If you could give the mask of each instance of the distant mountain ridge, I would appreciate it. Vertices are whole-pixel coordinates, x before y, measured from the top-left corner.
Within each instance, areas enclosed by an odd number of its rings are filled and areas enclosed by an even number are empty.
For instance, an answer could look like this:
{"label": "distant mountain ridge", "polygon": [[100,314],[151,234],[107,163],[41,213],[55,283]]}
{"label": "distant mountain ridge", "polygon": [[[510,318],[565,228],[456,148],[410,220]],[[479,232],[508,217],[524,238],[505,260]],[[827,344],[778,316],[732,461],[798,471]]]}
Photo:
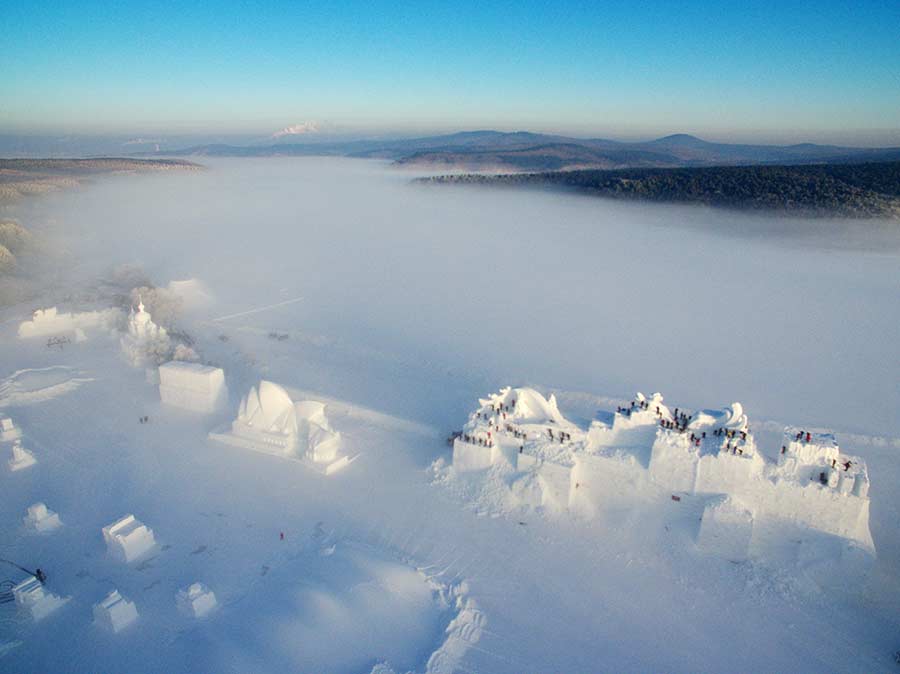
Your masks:
{"label": "distant mountain ridge", "polygon": [[339,156],[390,159],[399,166],[479,171],[519,172],[597,168],[607,169],[772,164],[851,163],[900,160],[900,147],[878,148],[863,148],[805,143],[784,146],[722,143],[707,141],[688,134],[676,134],[641,142],[627,142],[599,138],[585,139],[520,131],[512,132],[483,130],[407,139],[306,142],[290,142],[243,146],[223,144],[201,145],[170,151],[162,150],[160,154],[180,156],[219,156],[250,157],[289,156]]}

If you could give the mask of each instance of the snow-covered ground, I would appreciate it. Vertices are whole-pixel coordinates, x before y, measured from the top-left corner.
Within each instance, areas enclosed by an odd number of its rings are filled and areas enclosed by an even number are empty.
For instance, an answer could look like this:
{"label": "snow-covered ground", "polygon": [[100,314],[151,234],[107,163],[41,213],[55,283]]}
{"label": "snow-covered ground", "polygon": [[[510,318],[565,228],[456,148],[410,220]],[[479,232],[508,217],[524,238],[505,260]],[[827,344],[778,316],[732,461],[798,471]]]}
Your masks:
{"label": "snow-covered ground", "polygon": [[[74,255],[72,268],[61,268],[37,305],[68,311],[105,310],[115,294],[99,281],[113,264],[138,263],[159,287],[195,276],[204,283],[173,286],[193,291],[176,329],[189,332],[205,360],[225,369],[230,400],[223,412],[205,416],[161,405],[157,388],[121,357],[118,337],[99,330],[59,347],[16,336],[36,305],[0,311],[0,416],[12,416],[38,463],[19,472],[0,471],[2,557],[48,573],[47,590],[73,599],[35,626],[9,604],[0,604],[0,671],[418,671],[451,672],[648,671],[891,671],[900,640],[900,395],[896,325],[900,324],[900,276],[894,251],[834,250],[834,232],[756,237],[745,230],[770,226],[753,218],[686,209],[654,209],[549,195],[418,188],[373,162],[315,160],[218,161],[203,175],[116,178],[37,201],[26,214]],[[561,410],[583,430],[598,409],[615,409],[633,389],[662,390],[687,408],[740,399],[750,411],[759,443],[771,443],[786,423],[834,429],[842,446],[868,462],[876,566],[869,576],[826,585],[802,566],[730,561],[703,553],[695,543],[702,498],[636,507],[591,520],[514,507],[474,482],[447,478],[448,433],[461,427],[478,399],[511,381],[556,392]],[[294,462],[209,441],[207,432],[234,419],[241,396],[264,377],[282,384],[295,399],[320,399],[353,464],[327,477]],[[100,529],[130,512],[153,530],[157,548],[128,565],[109,556]],[[93,624],[92,607],[115,589],[136,605],[138,621],[116,635]],[[214,592],[219,605],[203,620],[186,617],[176,606],[176,593],[198,581]],[[64,526],[38,534],[23,523],[28,505],[49,504]],[[24,577],[11,566],[0,579]]]}

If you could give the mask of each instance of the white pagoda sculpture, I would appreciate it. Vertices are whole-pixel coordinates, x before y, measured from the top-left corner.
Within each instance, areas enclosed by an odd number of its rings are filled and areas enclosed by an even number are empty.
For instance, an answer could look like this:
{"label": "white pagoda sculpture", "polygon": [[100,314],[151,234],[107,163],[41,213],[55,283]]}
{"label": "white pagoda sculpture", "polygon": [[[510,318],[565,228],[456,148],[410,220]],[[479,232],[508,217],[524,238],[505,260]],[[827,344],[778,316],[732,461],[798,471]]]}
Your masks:
{"label": "white pagoda sculpture", "polygon": [[162,402],[168,405],[200,413],[212,413],[220,410],[227,403],[228,391],[222,369],[197,363],[178,361],[171,361],[160,366],[158,370],[159,378],[159,391]]}
{"label": "white pagoda sculpture", "polygon": [[38,463],[32,452],[24,448],[18,440],[13,444],[11,457],[8,461],[9,470],[14,472],[28,468]]}
{"label": "white pagoda sculpture", "polygon": [[12,592],[16,605],[22,610],[27,611],[36,623],[55,611],[69,601],[71,597],[61,597],[46,591],[42,583],[33,575],[14,587]]}
{"label": "white pagoda sculpture", "polygon": [[2,418],[0,421],[0,441],[5,442],[9,442],[17,440],[21,437],[21,431],[15,424],[11,418]]}
{"label": "white pagoda sculpture", "polygon": [[112,632],[117,633],[128,627],[137,620],[138,614],[135,604],[123,597],[117,590],[113,590],[105,599],[93,607],[94,622],[99,626]]}
{"label": "white pagoda sculpture", "polygon": [[192,584],[186,588],[180,589],[176,595],[176,606],[181,613],[189,617],[196,618],[202,618],[207,616],[217,605],[217,601],[215,595],[207,586],[202,583],[197,582]]}
{"label": "white pagoda sculpture", "polygon": [[229,431],[210,433],[210,438],[232,445],[287,458],[298,459],[320,472],[332,473],[348,464],[350,460],[345,456],[337,456],[342,441],[340,434],[332,429],[325,415],[325,404],[314,401],[302,401],[295,404],[285,390],[275,383],[262,380],[258,387],[252,387],[250,391],[241,401],[237,417],[232,423]]}
{"label": "white pagoda sculpture", "polygon": [[59,528],[62,524],[58,514],[49,509],[43,502],[38,502],[28,507],[24,522],[28,528],[41,533],[49,532]]}
{"label": "white pagoda sculpture", "polygon": [[141,298],[136,313],[133,306],[128,319],[127,333],[121,336],[120,342],[123,353],[128,361],[135,367],[143,367],[149,364],[155,365],[167,359],[171,348],[171,344],[166,330],[153,322],[150,313],[146,311]]}
{"label": "white pagoda sculpture", "polygon": [[103,528],[102,532],[109,554],[114,558],[127,563],[132,561],[144,555],[153,549],[156,543],[153,531],[136,519],[133,514],[129,514],[117,521]]}

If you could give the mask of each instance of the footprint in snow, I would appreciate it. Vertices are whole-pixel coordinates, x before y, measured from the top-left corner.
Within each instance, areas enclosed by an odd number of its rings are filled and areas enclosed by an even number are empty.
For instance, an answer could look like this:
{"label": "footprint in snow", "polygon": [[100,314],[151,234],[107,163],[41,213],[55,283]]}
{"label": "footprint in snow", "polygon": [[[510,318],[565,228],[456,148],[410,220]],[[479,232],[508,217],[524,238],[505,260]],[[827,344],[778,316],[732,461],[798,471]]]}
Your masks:
{"label": "footprint in snow", "polygon": [[270,568],[268,565],[263,565],[261,571],[260,576],[265,576],[268,572]]}
{"label": "footprint in snow", "polygon": [[194,550],[189,554],[194,555],[200,554],[206,551],[208,546],[204,545],[200,545]]}

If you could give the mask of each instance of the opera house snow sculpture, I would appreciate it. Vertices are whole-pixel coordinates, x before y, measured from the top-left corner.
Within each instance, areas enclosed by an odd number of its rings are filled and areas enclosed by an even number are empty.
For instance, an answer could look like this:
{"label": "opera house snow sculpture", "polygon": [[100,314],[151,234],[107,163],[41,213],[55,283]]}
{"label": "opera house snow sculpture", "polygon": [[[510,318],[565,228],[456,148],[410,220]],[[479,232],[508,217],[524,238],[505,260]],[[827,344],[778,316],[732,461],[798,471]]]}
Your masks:
{"label": "opera house snow sculpture", "polygon": [[270,381],[262,380],[258,387],[253,387],[241,401],[237,417],[228,429],[210,433],[210,438],[231,445],[288,458],[301,460],[323,473],[332,473],[349,463],[347,457],[338,457],[341,439],[340,434],[332,429],[325,414],[325,404],[315,401],[302,401],[295,404],[283,387]]}

